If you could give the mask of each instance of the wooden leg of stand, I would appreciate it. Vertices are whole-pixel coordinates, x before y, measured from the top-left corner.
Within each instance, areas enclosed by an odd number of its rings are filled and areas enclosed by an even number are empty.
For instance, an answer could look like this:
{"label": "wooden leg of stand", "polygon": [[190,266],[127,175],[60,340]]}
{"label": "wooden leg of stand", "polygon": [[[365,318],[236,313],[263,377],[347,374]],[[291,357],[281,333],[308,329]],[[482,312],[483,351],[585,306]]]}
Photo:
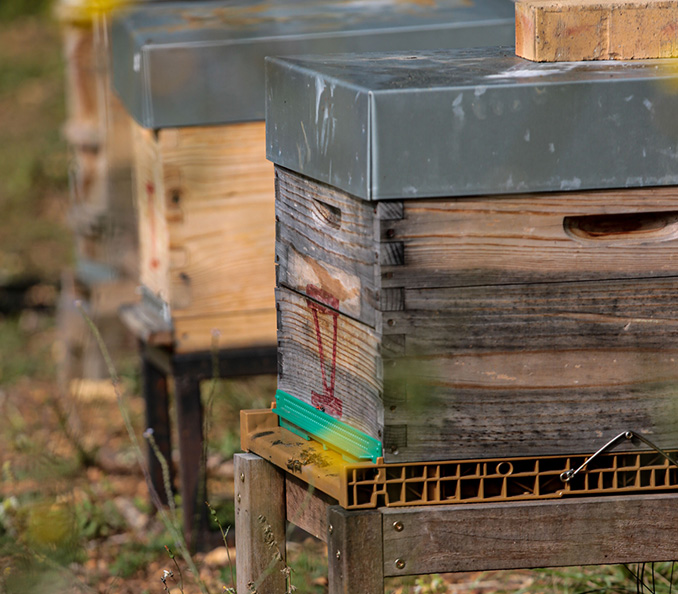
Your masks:
{"label": "wooden leg of stand", "polygon": [[329,531],[328,550],[329,594],[384,594],[384,575],[381,513],[377,510],[361,511],[347,511],[340,507],[334,506],[329,509],[328,516]]}
{"label": "wooden leg of stand", "polygon": [[203,432],[203,413],[200,395],[200,381],[197,377],[187,374],[174,377],[175,389],[175,400],[180,458],[181,492],[184,515],[184,533],[189,549],[194,550],[200,546],[200,537],[206,533],[208,516],[205,502],[207,498],[205,474],[202,462]]}
{"label": "wooden leg of stand", "polygon": [[[169,400],[166,375],[153,364],[144,354],[142,348],[141,361],[143,394],[145,399],[146,421],[146,427],[153,430],[153,437],[160,453],[167,463],[170,474],[170,486],[173,484],[171,450]],[[161,462],[149,443],[148,448],[148,465],[152,486],[155,490],[162,504],[167,505],[171,493],[167,493]]]}
{"label": "wooden leg of stand", "polygon": [[251,585],[261,594],[282,594],[286,592],[285,576],[281,571],[286,565],[286,539],[285,535],[286,523],[285,478],[283,472],[268,462],[253,454],[236,454],[234,457],[235,467],[236,519],[236,542],[237,592],[252,592]]}

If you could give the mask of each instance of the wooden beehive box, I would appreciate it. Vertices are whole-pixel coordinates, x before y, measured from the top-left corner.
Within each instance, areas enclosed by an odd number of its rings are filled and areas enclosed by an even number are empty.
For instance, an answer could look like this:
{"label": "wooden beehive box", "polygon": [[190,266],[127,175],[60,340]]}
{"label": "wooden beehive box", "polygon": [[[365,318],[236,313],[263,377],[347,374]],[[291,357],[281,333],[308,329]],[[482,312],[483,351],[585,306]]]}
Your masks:
{"label": "wooden beehive box", "polygon": [[277,278],[279,389],[382,441],[386,462],[590,454],[621,431],[634,430],[664,448],[678,446],[678,311],[673,293],[678,289],[678,184],[676,62],[534,64],[499,49],[269,59],[267,63],[267,155],[276,164]]}
{"label": "wooden beehive box", "polygon": [[395,2],[386,14],[382,2],[362,3],[358,10],[352,2],[277,2],[165,4],[145,7],[124,15],[113,26],[114,78],[117,91],[135,121],[133,137],[140,244],[140,280],[149,314],[170,324],[172,344],[178,353],[211,350],[214,330],[219,330],[219,348],[276,344],[274,244],[274,178],[272,166],[265,158],[264,98],[264,56],[302,51],[327,52],[353,48],[454,47],[511,42],[513,30],[513,6],[506,0],[485,0],[468,7],[462,0],[450,0],[429,6],[419,2]]}

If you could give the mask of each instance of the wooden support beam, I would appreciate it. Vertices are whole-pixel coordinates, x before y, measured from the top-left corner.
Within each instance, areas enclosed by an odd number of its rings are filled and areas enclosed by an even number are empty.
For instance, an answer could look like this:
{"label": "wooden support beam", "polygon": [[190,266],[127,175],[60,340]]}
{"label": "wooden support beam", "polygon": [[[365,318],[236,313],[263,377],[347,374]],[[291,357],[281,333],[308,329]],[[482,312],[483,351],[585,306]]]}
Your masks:
{"label": "wooden support beam", "polygon": [[184,534],[190,549],[194,550],[201,548],[203,536],[207,533],[208,519],[205,502],[206,496],[206,480],[202,457],[203,437],[203,410],[200,394],[200,379],[188,374],[174,377],[174,390],[180,459],[181,490],[183,513]]}
{"label": "wooden support beam", "polygon": [[270,463],[253,454],[236,454],[234,458],[235,470],[236,516],[236,539],[237,553],[236,560],[238,592],[252,592],[250,584],[253,584],[257,592],[269,594],[282,594],[286,591],[285,584],[285,577],[281,571],[284,567],[286,556],[286,537],[285,478],[283,472]]}
{"label": "wooden support beam", "polygon": [[678,495],[663,495],[586,498],[553,501],[382,509],[384,541],[384,575],[388,577],[429,573],[608,564],[648,561],[664,561],[674,559],[678,538],[675,527],[678,522]]}
{"label": "wooden support beam", "polygon": [[625,60],[678,57],[678,0],[517,0],[516,5],[516,55],[533,61],[546,62],[593,60]]}
{"label": "wooden support beam", "polygon": [[328,541],[328,531],[327,516],[329,507],[337,504],[336,500],[307,484],[298,478],[287,474],[286,479],[286,497],[287,517],[290,522],[324,542]]}
{"label": "wooden support beam", "polygon": [[332,506],[328,513],[328,562],[329,594],[383,594],[384,585],[381,514],[379,510],[359,511],[347,511],[340,507]]}

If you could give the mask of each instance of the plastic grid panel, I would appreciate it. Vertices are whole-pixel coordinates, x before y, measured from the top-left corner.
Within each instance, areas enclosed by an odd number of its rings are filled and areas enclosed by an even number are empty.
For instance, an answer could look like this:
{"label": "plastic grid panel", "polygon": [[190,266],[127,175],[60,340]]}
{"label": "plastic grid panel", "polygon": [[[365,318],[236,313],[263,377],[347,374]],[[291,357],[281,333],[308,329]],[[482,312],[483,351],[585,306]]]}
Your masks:
{"label": "plastic grid panel", "polygon": [[[588,456],[499,459],[475,461],[454,461],[346,467],[347,509],[462,503],[511,501],[558,498],[569,496],[600,495],[678,490],[678,468],[660,455],[652,452],[612,453],[602,455],[585,470],[566,483],[560,479],[561,473],[579,467]],[[674,458],[678,451],[669,452]]]}

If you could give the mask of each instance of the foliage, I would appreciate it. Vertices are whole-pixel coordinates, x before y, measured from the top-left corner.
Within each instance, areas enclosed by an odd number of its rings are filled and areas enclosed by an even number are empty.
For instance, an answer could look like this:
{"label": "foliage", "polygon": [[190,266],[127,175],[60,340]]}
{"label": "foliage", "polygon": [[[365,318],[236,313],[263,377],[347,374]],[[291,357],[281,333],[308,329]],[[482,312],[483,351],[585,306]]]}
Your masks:
{"label": "foliage", "polygon": [[21,17],[30,16],[42,16],[48,14],[52,6],[52,0],[6,0],[0,3],[0,22],[5,22],[14,20]]}

